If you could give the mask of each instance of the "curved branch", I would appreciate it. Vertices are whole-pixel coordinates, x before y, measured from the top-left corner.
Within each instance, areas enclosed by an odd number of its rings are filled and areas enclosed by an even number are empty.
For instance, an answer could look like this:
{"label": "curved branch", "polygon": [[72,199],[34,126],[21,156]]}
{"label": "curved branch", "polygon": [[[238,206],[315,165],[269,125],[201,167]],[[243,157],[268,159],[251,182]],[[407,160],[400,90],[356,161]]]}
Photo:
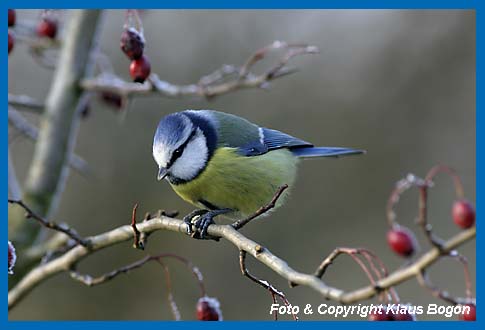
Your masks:
{"label": "curved branch", "polygon": [[[149,95],[157,93],[165,97],[176,98],[192,96],[210,98],[237,90],[249,88],[267,88],[270,82],[275,79],[294,73],[296,69],[287,67],[287,63],[294,57],[306,54],[314,54],[319,52],[318,48],[314,46],[301,44],[291,44],[280,41],[274,41],[273,43],[257,51],[249,57],[245,64],[240,67],[232,65],[224,65],[217,70],[201,78],[198,83],[186,85],[176,85],[160,79],[156,74],[151,74],[148,80],[143,84],[128,82],[111,73],[103,73],[94,78],[81,80],[81,87],[87,91],[107,92],[119,94],[125,97],[137,95]],[[284,50],[285,52],[277,63],[263,73],[257,75],[250,72],[251,68],[265,57],[267,53],[274,50]]]}
{"label": "curved branch", "polygon": [[[211,225],[208,229],[208,234],[215,237],[225,238],[240,250],[245,251],[259,261],[287,280],[291,283],[308,286],[326,298],[346,304],[355,303],[372,297],[384,290],[419,275],[421,271],[436,262],[443,253],[449,252],[475,237],[476,233],[475,227],[462,231],[444,243],[441,250],[433,248],[424,254],[413,263],[406,267],[398,270],[379,280],[375,284],[349,292],[330,286],[312,274],[301,273],[293,269],[282,259],[272,253],[266,248],[248,238],[229,225]],[[13,288],[9,291],[8,298],[9,309],[13,307],[35,287],[55,274],[68,271],[85,257],[97,251],[119,243],[133,239],[135,233],[130,225],[126,225],[102,234],[87,238],[91,244],[89,249],[79,245],[75,247],[58,258],[37,267],[30,272]],[[137,224],[137,228],[140,233],[149,233],[159,230],[167,230],[187,234],[187,224],[182,220],[161,216]]]}

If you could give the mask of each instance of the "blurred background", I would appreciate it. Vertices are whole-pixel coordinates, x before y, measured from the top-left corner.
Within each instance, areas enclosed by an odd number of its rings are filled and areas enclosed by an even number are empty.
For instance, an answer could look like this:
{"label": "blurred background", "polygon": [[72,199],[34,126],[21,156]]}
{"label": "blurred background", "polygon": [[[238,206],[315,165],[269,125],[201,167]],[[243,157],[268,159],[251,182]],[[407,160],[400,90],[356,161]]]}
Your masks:
{"label": "blurred background", "polygon": [[[301,71],[273,82],[269,91],[252,89],[235,92],[210,100],[166,99],[156,95],[134,99],[127,112],[119,113],[97,99],[91,105],[91,113],[82,123],[76,149],[95,171],[95,178],[84,178],[72,170],[54,220],[67,222],[84,236],[97,234],[129,223],[133,204],[140,202],[140,214],[158,209],[179,210],[183,215],[194,209],[173,192],[169,185],[156,181],[156,165],[150,153],[153,134],[161,116],[185,109],[215,109],[239,115],[263,126],[275,128],[319,145],[363,148],[369,152],[364,156],[301,162],[298,180],[286,205],[268,217],[243,229],[244,234],[268,248],[299,271],[312,272],[326,255],[338,246],[367,247],[379,255],[391,270],[403,266],[403,261],[386,246],[385,205],[395,182],[410,172],[422,176],[434,165],[442,163],[455,168],[463,180],[467,198],[475,203],[475,159],[475,12],[440,10],[415,11],[361,10],[266,10],[252,11],[149,10],[142,12],[147,54],[152,61],[152,70],[165,80],[180,84],[192,83],[224,64],[242,64],[251,53],[276,39],[319,46],[321,53],[297,58],[291,63]],[[40,285],[8,315],[11,320],[155,320],[172,318],[167,301],[162,269],[157,264],[149,265],[99,286],[89,288],[61,274]],[[147,253],[172,252],[189,259],[203,272],[208,295],[219,298],[225,320],[270,320],[271,297],[267,292],[240,274],[237,249],[227,242],[199,241],[171,232],[159,231],[151,236],[146,253],[133,249],[130,242],[101,251],[79,264],[80,272],[98,275],[140,259]],[[24,45],[18,44],[9,58],[9,93],[29,95],[43,101],[48,91],[52,72],[37,65]],[[449,215],[454,195],[452,180],[440,175],[430,193],[429,219],[439,236],[448,237],[459,232]],[[128,80],[128,60],[118,47],[125,14],[120,10],[107,11],[102,29],[101,48],[111,61],[115,71]],[[199,290],[190,272],[177,262],[169,260],[175,299],[185,320],[194,319]],[[305,287],[289,288],[285,280],[249,257],[249,269],[285,292],[293,305],[328,303],[320,295]],[[369,284],[365,276],[349,257],[343,256],[327,272],[323,280],[331,285],[348,291]],[[444,259],[430,269],[430,274],[434,282],[455,295],[464,296],[463,268],[454,261]],[[399,222],[417,231],[422,250],[430,248],[414,224],[417,214],[417,190],[404,195],[397,209]],[[18,174],[23,180],[33,152],[33,143],[10,133],[10,146]],[[418,305],[441,303],[411,279],[397,288],[402,301]],[[475,245],[472,241],[459,250],[469,258],[473,285],[475,281]],[[38,19],[40,12],[18,10],[17,19]],[[271,57],[255,69],[264,70],[275,58]],[[319,320],[329,318],[316,314],[301,318]],[[64,21],[69,20],[69,11],[62,14]],[[437,318],[424,315],[418,319]],[[36,124],[36,115],[29,117]]]}

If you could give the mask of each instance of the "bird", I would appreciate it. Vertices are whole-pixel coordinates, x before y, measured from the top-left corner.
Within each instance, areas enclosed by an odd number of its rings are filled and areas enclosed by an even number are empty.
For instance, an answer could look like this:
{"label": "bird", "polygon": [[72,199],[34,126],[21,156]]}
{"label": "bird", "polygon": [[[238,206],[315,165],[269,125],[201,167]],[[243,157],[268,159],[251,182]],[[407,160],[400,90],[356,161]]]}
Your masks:
{"label": "bird", "polygon": [[[157,180],[167,180],[175,192],[184,200],[194,205],[198,208],[183,218],[189,234],[196,238],[206,238],[209,225],[213,223],[216,216],[222,215],[229,219],[235,220],[250,216],[270,201],[280,187],[286,185],[293,186],[296,176],[299,159],[322,157],[335,157],[365,153],[365,150],[336,147],[316,147],[311,143],[274,129],[261,127],[239,116],[214,110],[185,110],[167,115],[160,120],[154,135],[152,153],[158,168]],[[282,205],[288,194],[288,188],[277,201],[272,211]]]}

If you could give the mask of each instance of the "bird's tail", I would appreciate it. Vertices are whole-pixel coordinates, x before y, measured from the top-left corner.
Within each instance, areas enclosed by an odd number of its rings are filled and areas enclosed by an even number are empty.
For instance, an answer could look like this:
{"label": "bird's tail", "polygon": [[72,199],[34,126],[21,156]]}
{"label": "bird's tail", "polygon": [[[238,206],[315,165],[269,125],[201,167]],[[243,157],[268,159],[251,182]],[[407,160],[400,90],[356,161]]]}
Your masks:
{"label": "bird's tail", "polygon": [[342,156],[363,154],[367,152],[364,150],[352,149],[348,148],[334,147],[303,147],[299,148],[294,148],[290,150],[296,157],[304,158],[323,157],[337,157]]}

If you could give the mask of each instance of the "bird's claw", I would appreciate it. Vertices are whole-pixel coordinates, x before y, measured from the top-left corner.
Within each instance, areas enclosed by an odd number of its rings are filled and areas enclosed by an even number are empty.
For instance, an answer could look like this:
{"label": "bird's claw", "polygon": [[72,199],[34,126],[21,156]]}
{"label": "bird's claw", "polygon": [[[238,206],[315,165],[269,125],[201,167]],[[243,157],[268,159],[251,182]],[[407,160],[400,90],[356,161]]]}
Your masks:
{"label": "bird's claw", "polygon": [[[206,239],[208,235],[208,229],[211,224],[214,224],[214,218],[219,215],[230,212],[232,210],[228,209],[214,210],[210,211],[200,209],[202,210],[196,210],[192,212],[183,218],[184,221],[187,225],[187,234],[194,238],[199,239]],[[195,230],[192,229],[192,226],[195,227]]]}
{"label": "bird's claw", "polygon": [[199,239],[205,239],[207,235],[207,231],[209,226],[214,223],[213,219],[215,215],[212,215],[210,211],[198,217],[193,224],[196,229],[191,235],[191,237]]}
{"label": "bird's claw", "polygon": [[197,209],[188,214],[189,215],[184,216],[183,220],[186,225],[187,223],[187,234],[191,236],[192,236],[194,232],[192,229],[193,222],[194,218],[199,217],[209,212],[208,210],[201,209]]}

